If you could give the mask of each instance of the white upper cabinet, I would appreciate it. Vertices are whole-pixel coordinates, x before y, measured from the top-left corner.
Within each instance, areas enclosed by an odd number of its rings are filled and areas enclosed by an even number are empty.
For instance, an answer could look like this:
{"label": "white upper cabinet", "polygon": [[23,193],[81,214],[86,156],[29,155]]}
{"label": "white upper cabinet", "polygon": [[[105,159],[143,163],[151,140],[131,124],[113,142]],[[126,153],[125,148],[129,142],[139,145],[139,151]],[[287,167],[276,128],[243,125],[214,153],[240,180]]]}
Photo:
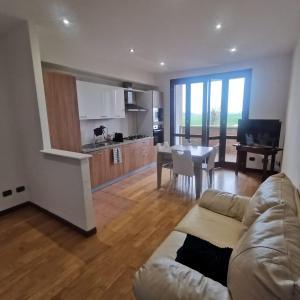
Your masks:
{"label": "white upper cabinet", "polygon": [[122,88],[110,86],[87,82],[77,80],[77,93],[78,101],[79,115],[81,120],[88,119],[97,119],[120,118],[125,118],[124,90]]}
{"label": "white upper cabinet", "polygon": [[108,118],[112,118],[112,114],[113,100],[114,96],[113,89],[109,86],[102,85],[98,85],[99,90],[100,94],[100,99],[99,103],[100,107],[100,113],[99,118],[102,119]]}
{"label": "white upper cabinet", "polygon": [[125,105],[124,90],[121,88],[114,88],[113,106],[112,110],[114,119],[115,118],[125,118]]}
{"label": "white upper cabinet", "polygon": [[98,119],[100,115],[100,107],[99,103],[101,96],[97,85],[93,83],[85,82],[81,81],[77,81],[76,83],[77,87],[77,93],[78,103],[79,115],[80,119]]}

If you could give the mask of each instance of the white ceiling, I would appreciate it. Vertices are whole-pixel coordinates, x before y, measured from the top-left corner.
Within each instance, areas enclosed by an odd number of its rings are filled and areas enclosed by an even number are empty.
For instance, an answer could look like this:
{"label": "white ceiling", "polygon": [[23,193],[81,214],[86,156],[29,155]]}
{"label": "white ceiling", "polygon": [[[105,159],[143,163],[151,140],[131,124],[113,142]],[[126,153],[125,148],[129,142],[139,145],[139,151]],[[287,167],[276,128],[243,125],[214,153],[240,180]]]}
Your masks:
{"label": "white ceiling", "polygon": [[[39,31],[42,54],[58,46],[57,51],[75,51],[87,55],[95,60],[125,64],[130,67],[155,73],[208,67],[236,62],[276,53],[285,53],[292,50],[300,33],[300,0],[50,0],[0,0],[0,11],[12,15],[31,20],[39,26]],[[66,28],[60,20],[66,16],[73,24]],[[214,27],[217,22],[221,22],[224,28],[217,33]],[[234,54],[229,53],[228,49],[234,46],[238,47],[238,52]],[[128,50],[133,46],[137,51],[131,55]],[[163,60],[167,63],[165,67],[160,67],[159,62]]]}

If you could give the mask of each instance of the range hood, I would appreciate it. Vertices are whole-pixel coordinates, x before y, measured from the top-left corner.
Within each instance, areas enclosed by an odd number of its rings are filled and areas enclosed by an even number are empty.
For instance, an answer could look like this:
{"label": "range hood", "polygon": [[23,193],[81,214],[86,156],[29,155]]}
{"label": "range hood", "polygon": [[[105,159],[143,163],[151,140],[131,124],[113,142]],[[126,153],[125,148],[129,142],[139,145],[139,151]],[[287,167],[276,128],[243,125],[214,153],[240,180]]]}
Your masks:
{"label": "range hood", "polygon": [[127,111],[131,111],[140,112],[138,111],[144,112],[148,110],[136,104],[134,91],[132,87],[132,83],[126,82],[123,83],[123,84],[125,96],[125,107]]}

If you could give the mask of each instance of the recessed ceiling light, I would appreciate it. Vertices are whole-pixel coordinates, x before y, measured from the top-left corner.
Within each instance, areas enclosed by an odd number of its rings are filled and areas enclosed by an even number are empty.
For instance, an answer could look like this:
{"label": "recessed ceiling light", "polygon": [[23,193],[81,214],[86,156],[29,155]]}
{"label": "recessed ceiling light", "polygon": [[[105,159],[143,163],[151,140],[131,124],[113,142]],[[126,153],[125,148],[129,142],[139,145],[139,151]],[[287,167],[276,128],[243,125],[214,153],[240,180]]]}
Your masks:
{"label": "recessed ceiling light", "polygon": [[217,25],[216,23],[215,29],[218,30],[222,29],[222,25],[223,24],[219,23]]}
{"label": "recessed ceiling light", "polygon": [[63,18],[62,21],[64,24],[65,25],[67,26],[70,25],[70,21],[66,18]]}
{"label": "recessed ceiling light", "polygon": [[130,48],[129,51],[130,53],[134,53],[135,51],[135,49],[134,48]]}
{"label": "recessed ceiling light", "polygon": [[228,50],[232,53],[233,53],[237,52],[237,48],[235,47],[233,47]]}
{"label": "recessed ceiling light", "polygon": [[165,62],[161,61],[163,62],[160,62],[160,66],[165,66]]}

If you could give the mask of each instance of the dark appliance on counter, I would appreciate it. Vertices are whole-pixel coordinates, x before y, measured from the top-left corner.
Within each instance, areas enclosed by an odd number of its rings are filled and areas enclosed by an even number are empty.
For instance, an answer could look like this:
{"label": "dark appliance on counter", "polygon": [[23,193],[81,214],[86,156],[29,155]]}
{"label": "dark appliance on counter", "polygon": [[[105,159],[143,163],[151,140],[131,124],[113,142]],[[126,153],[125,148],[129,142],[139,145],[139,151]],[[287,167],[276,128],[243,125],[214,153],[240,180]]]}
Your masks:
{"label": "dark appliance on counter", "polygon": [[153,125],[153,129],[154,145],[156,145],[158,143],[163,143],[164,141],[164,130],[162,125]]}
{"label": "dark appliance on counter", "polygon": [[124,89],[125,103],[125,107],[127,111],[131,111],[138,112],[140,111],[145,112],[148,110],[143,107],[142,107],[136,103],[135,95],[132,83],[128,82],[124,82],[123,85]]}
{"label": "dark appliance on counter", "polygon": [[116,142],[123,142],[124,138],[123,137],[123,133],[115,133],[114,136],[113,141]]}
{"label": "dark appliance on counter", "polygon": [[245,145],[256,145],[272,147],[273,148],[278,147],[279,143],[281,127],[281,123],[280,120],[248,119],[243,120],[241,118],[238,122],[237,140],[240,144]]}

